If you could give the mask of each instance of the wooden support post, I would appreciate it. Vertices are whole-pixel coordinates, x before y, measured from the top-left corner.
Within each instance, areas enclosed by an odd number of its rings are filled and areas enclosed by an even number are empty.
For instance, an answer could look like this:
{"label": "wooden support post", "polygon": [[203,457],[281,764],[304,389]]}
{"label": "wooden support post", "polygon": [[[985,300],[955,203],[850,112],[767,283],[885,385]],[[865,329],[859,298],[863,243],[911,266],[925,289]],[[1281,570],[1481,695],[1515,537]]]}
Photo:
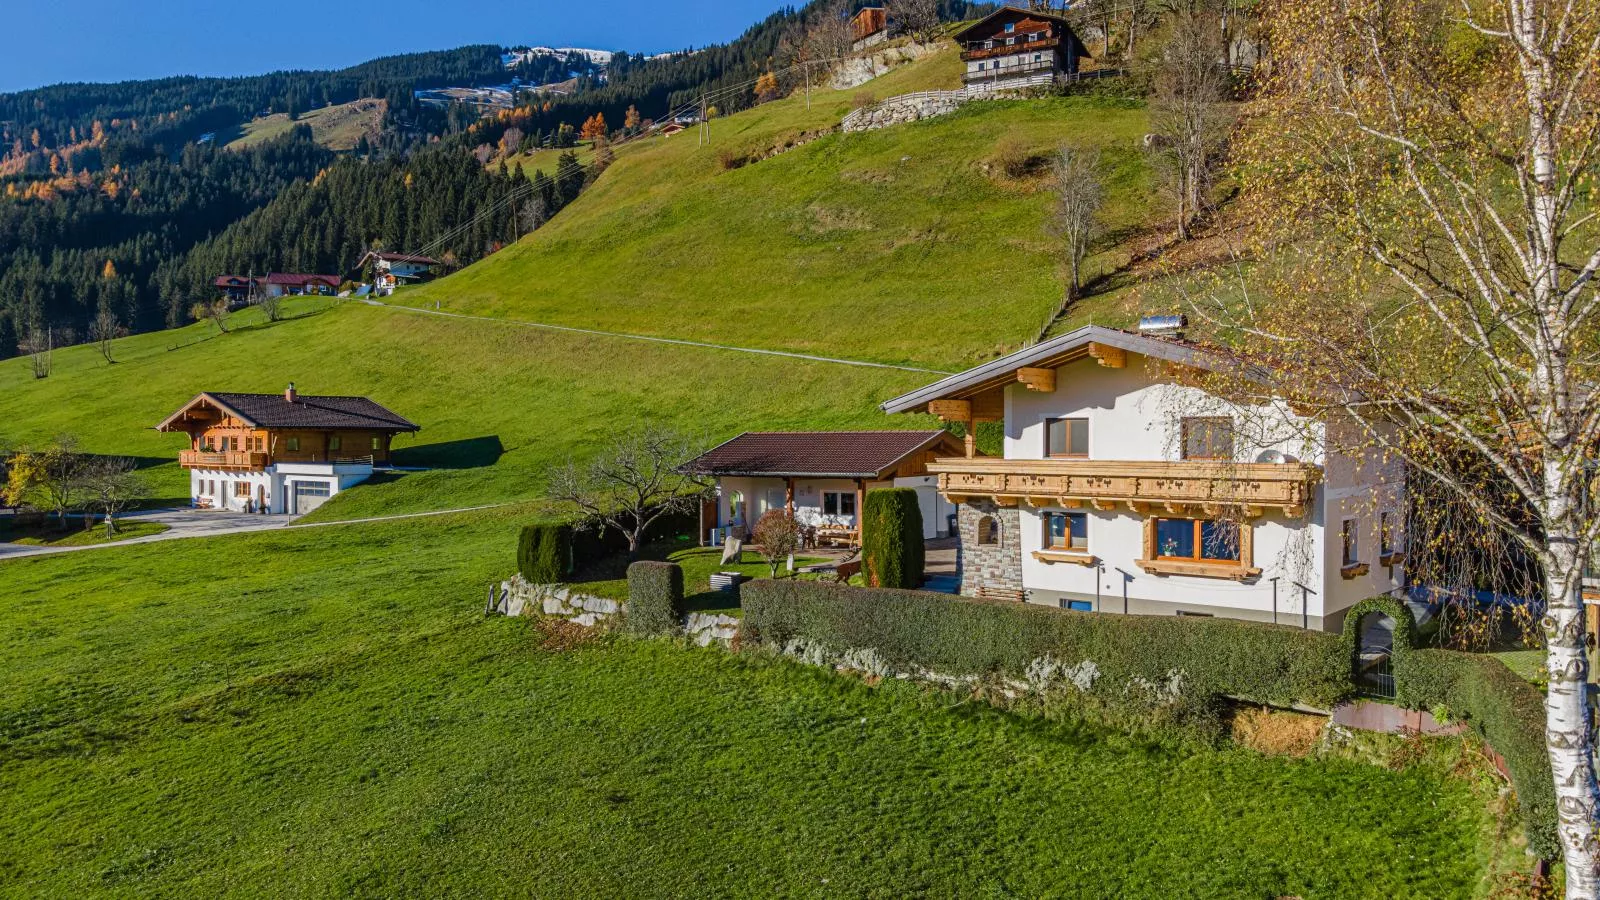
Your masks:
{"label": "wooden support post", "polygon": [[857,478],[856,485],[856,526],[858,546],[864,546],[864,531],[865,517],[864,513],[865,491],[865,481]]}
{"label": "wooden support post", "polygon": [[793,477],[788,477],[785,479],[786,485],[786,498],[785,503],[787,516],[792,519],[794,515],[795,485],[795,481]]}

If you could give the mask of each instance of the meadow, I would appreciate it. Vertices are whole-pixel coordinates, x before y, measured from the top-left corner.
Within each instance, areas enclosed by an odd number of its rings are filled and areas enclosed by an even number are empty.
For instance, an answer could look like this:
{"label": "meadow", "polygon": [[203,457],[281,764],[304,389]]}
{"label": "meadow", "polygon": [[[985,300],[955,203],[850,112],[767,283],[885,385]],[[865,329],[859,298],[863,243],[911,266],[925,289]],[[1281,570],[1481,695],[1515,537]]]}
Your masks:
{"label": "meadow", "polygon": [[[711,142],[701,146],[695,130],[624,144],[606,173],[550,223],[517,244],[448,278],[396,298],[417,305],[501,317],[958,370],[1022,345],[1062,303],[1062,253],[1049,228],[1051,155],[1063,145],[1099,149],[1106,176],[1104,259],[1090,266],[1120,266],[1123,242],[1160,215],[1139,138],[1149,129],[1142,102],[1098,96],[970,102],[953,114],[868,133],[827,134],[863,95],[883,99],[900,93],[959,85],[960,64],[952,49],[901,66],[857,88],[792,96],[711,122]],[[1101,324],[1131,324],[1137,314],[1118,304],[1089,304],[1112,315]],[[1006,156],[1020,159],[1020,173],[1004,172]]]}
{"label": "meadow", "polygon": [[1240,749],[1167,750],[1092,729],[1003,714],[978,701],[893,681],[877,686],[779,660],[652,641],[574,639],[528,620],[482,617],[484,585],[510,571],[514,531],[527,509],[132,546],[4,564],[0,612],[0,892],[8,896],[167,895],[905,896],[1465,896],[1480,891],[1490,828],[1483,788],[1425,760],[1395,771],[1350,761],[1273,758]]}
{"label": "meadow", "polygon": [[307,299],[290,305],[288,320],[268,324],[254,311],[239,315],[226,335],[202,323],[179,330],[134,336],[116,342],[113,365],[88,346],[56,351],[54,375],[35,381],[25,359],[0,362],[0,438],[21,445],[72,432],[88,452],[137,456],[158,499],[187,503],[188,477],[175,463],[185,438],[153,431],[155,425],[201,390],[279,392],[292,380],[302,394],[368,395],[423,426],[421,433],[396,440],[396,463],[430,470],[380,478],[342,494],[318,512],[317,518],[351,518],[537,499],[549,468],[593,451],[621,430],[666,423],[711,444],[745,430],[870,427],[927,427],[926,417],[886,418],[876,404],[937,376],[531,329],[503,323],[445,318],[348,302]]}

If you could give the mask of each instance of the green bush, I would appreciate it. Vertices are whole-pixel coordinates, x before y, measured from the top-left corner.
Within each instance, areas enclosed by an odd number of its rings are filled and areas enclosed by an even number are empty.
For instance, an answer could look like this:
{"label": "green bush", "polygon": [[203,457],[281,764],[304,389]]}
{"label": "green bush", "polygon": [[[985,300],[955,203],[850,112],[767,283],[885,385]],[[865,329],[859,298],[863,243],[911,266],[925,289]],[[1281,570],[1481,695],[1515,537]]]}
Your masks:
{"label": "green bush", "polygon": [[1504,759],[1517,795],[1530,849],[1544,859],[1560,857],[1553,779],[1546,748],[1544,699],[1540,691],[1492,657],[1445,650],[1419,649],[1408,653],[1403,664],[1396,658],[1395,672],[1400,702],[1409,707],[1430,710],[1443,707],[1451,718],[1463,721]]}
{"label": "green bush", "polygon": [[1093,663],[1098,691],[1108,694],[1127,691],[1129,685],[1169,682],[1177,672],[1185,693],[1204,700],[1223,695],[1272,704],[1304,703],[1328,709],[1348,693],[1350,667],[1339,636],[1287,627],[1224,619],[1131,616],[1073,612],[1045,606],[970,599],[919,591],[855,588],[814,582],[758,580],[741,586],[745,638],[781,648],[793,639],[804,638],[836,653],[871,648],[898,672],[925,669],[948,675],[1000,675],[1025,679],[1029,666],[1047,655],[1064,666]]}
{"label": "green bush", "polygon": [[547,584],[561,582],[571,571],[572,562],[573,532],[571,526],[564,523],[550,523],[546,522],[524,526],[519,536],[518,555],[518,569],[526,581],[536,584]]}
{"label": "green bush", "polygon": [[641,635],[670,634],[680,626],[685,612],[683,570],[678,564],[663,562],[641,561],[632,563],[627,570],[629,594],[626,618],[627,631]]}
{"label": "green bush", "polygon": [[916,588],[922,585],[925,560],[922,519],[916,491],[909,488],[876,489],[867,493],[862,518],[863,565],[869,585],[885,588]]}

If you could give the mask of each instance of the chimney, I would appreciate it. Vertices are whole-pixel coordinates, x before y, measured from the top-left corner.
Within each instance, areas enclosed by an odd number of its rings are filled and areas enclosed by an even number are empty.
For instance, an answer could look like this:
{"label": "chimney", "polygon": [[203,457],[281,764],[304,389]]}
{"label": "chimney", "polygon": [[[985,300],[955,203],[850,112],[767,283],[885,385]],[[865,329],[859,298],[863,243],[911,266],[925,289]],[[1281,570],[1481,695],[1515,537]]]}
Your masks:
{"label": "chimney", "polygon": [[287,403],[295,403],[297,396],[294,383],[290,381],[283,395]]}

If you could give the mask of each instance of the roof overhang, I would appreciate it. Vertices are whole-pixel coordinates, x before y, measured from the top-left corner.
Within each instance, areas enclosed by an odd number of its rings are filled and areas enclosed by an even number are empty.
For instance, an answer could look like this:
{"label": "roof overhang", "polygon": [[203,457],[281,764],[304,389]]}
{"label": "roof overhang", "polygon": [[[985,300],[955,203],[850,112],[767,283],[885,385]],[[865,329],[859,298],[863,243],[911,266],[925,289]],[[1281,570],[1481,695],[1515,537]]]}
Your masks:
{"label": "roof overhang", "polygon": [[[941,443],[947,443],[953,451],[961,449],[955,437],[948,432],[940,430],[929,434],[926,439],[878,469],[866,471],[831,471],[764,469],[754,470],[707,468],[696,467],[693,460],[683,466],[683,471],[717,478],[731,477],[881,480],[898,468],[908,459]],[[718,445],[719,448],[740,439],[746,432]],[[713,448],[696,459],[712,454],[718,448]]]}
{"label": "roof overhang", "polygon": [[184,430],[176,425],[181,422],[190,410],[202,402],[209,403],[222,411],[239,419],[247,425],[252,427],[256,427],[256,422],[232,407],[206,392],[201,392],[156,426],[155,430],[165,432]]}
{"label": "roof overhang", "polygon": [[1018,370],[1025,368],[1053,368],[1091,356],[1094,344],[1194,368],[1219,369],[1223,360],[1218,354],[1193,344],[1141,335],[1102,326],[1089,325],[951,376],[885,402],[880,407],[887,413],[917,412],[933,400],[969,398],[1017,381]]}
{"label": "roof overhang", "polygon": [[1032,10],[1010,5],[1004,5],[987,15],[955,32],[951,36],[952,40],[959,41],[968,33],[982,26],[996,17],[1009,13],[1018,13],[1028,16],[1055,21],[1065,25],[1070,29],[1070,22],[1064,17],[1040,10]]}

